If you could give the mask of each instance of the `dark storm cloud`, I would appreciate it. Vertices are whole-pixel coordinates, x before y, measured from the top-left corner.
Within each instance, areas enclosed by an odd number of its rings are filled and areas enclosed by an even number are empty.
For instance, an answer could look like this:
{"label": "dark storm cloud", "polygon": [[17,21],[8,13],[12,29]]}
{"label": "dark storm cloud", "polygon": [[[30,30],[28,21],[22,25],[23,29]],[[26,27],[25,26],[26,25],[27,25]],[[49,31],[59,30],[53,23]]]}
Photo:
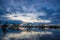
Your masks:
{"label": "dark storm cloud", "polygon": [[42,9],[40,8],[47,8],[48,10],[51,9],[55,9],[56,10],[60,8],[60,1],[58,0],[0,0],[0,9],[5,10],[7,10],[7,8],[10,8],[10,10],[15,11],[22,11],[20,10],[24,11],[23,10],[22,6],[27,6],[25,7],[29,8],[33,5],[36,10],[39,11]]}
{"label": "dark storm cloud", "polygon": [[[12,13],[21,12],[19,13],[30,12],[45,12],[46,14],[46,16],[40,16],[37,18],[47,19],[51,19],[51,20],[58,19],[59,21],[60,17],[60,0],[0,0],[0,18],[3,14],[4,15]],[[4,18],[3,16],[2,18]],[[57,20],[55,20],[55,21],[56,21]]]}
{"label": "dark storm cloud", "polygon": [[9,4],[9,0],[0,0],[0,10],[6,10],[6,9]]}

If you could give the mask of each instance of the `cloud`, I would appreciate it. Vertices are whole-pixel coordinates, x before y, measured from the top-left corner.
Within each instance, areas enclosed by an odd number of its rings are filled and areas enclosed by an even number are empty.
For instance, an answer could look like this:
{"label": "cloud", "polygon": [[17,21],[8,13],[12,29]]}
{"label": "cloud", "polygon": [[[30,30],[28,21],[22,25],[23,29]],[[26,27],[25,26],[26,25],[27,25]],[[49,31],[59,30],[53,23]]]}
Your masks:
{"label": "cloud", "polygon": [[[36,13],[37,14],[33,13],[27,13],[25,14],[19,13],[15,14],[8,14],[4,17],[6,17],[11,20],[20,20],[24,22],[31,23],[37,22],[44,23],[50,23],[52,21],[50,20],[42,20],[40,17],[40,19],[37,17],[41,15],[39,15]],[[45,14],[42,12],[40,12],[44,14],[40,16],[42,16]]]}
{"label": "cloud", "polygon": [[[0,16],[1,18],[0,19],[7,19],[5,18],[9,19],[18,20],[16,19],[24,21],[26,20],[27,23],[29,21],[34,22],[46,22],[44,23],[49,22],[50,24],[51,20],[53,20],[55,18],[60,18],[60,16],[58,12],[59,10],[57,9],[60,9],[60,0],[56,1],[58,0],[0,0]],[[1,10],[5,10],[3,11],[1,13]],[[6,11],[6,12],[5,13],[5,11]],[[57,11],[57,12],[56,13],[56,11]],[[58,15],[55,15],[56,14]],[[16,15],[17,15],[17,16],[16,17]],[[11,18],[11,16],[12,16],[12,17]],[[43,21],[41,21],[41,20],[42,20]],[[57,20],[56,19],[56,21],[57,21]]]}

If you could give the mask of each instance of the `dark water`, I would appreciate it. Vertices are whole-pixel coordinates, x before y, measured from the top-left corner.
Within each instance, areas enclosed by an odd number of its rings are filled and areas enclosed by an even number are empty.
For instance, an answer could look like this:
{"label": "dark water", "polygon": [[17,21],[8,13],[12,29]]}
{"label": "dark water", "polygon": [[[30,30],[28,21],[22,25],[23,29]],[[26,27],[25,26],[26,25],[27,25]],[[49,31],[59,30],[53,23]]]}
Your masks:
{"label": "dark water", "polygon": [[60,40],[60,29],[49,29],[51,30],[46,30],[52,32],[52,34],[50,35],[44,35],[39,38],[42,40]]}
{"label": "dark water", "polygon": [[[32,36],[29,38],[21,39],[23,38],[16,38],[18,39],[13,38],[5,39],[8,40],[60,40],[60,29],[51,29],[45,30],[35,29],[31,28],[33,29],[29,29],[32,31],[41,32],[51,32],[53,34],[45,34],[41,36],[40,35],[40,34],[35,35],[37,36]],[[24,31],[18,30],[13,30],[13,31],[10,29],[9,28],[7,34],[9,34],[14,33],[12,34],[22,32]],[[0,39],[5,40],[2,38],[6,36],[2,36],[2,30],[0,28]]]}

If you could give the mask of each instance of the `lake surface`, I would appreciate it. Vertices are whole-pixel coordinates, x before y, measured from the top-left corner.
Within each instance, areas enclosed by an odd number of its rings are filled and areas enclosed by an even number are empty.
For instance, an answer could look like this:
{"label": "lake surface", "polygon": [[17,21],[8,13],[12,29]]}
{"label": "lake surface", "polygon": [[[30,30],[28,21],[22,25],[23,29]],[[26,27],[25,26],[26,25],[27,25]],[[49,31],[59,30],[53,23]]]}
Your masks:
{"label": "lake surface", "polygon": [[32,28],[28,30],[32,30],[30,31],[26,31],[18,30],[14,30],[8,29],[8,31],[5,36],[2,36],[2,30],[0,28],[0,39],[3,40],[60,40],[60,29],[50,29],[44,30],[36,28]]}

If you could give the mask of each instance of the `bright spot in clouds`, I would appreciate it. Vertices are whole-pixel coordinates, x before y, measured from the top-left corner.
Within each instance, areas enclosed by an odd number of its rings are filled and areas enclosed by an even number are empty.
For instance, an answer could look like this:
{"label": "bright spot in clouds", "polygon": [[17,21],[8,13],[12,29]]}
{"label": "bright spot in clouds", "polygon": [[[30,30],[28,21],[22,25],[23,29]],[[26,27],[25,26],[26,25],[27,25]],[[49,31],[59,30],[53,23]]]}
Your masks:
{"label": "bright spot in clouds", "polygon": [[23,13],[25,14],[17,12],[16,14],[11,13],[13,14],[6,14],[5,18],[6,17],[7,17],[11,20],[20,20],[24,22],[32,23],[35,22],[46,23],[50,23],[52,21],[50,20],[43,20],[40,18],[37,17],[40,16],[45,16],[47,15],[43,12],[40,12],[40,14],[36,13],[25,13],[27,14]]}

